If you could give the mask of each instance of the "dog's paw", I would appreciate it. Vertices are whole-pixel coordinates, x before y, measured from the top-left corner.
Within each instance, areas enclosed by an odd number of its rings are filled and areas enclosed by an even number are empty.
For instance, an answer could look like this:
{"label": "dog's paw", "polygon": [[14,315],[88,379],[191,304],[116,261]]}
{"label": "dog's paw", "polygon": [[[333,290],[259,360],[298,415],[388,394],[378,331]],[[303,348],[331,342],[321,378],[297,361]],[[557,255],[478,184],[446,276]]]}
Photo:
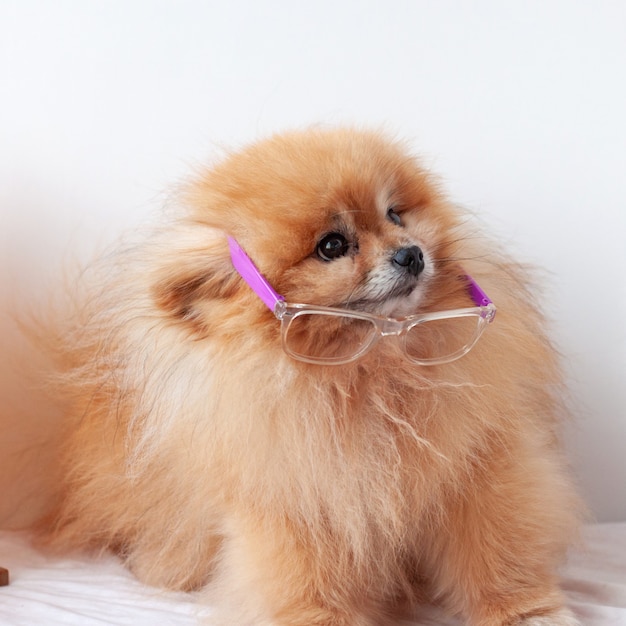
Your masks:
{"label": "dog's paw", "polygon": [[582,626],[575,616],[567,609],[562,609],[557,612],[547,615],[528,617],[522,619],[518,622],[518,626]]}

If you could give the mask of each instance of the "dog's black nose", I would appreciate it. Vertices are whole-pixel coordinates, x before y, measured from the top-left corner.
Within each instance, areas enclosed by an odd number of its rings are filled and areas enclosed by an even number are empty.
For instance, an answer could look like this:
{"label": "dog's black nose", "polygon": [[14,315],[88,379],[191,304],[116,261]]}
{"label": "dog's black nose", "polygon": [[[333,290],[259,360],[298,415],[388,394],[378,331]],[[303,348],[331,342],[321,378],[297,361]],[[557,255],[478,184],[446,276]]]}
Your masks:
{"label": "dog's black nose", "polygon": [[425,266],[423,251],[416,245],[398,249],[392,258],[392,263],[399,268],[417,277],[423,270]]}

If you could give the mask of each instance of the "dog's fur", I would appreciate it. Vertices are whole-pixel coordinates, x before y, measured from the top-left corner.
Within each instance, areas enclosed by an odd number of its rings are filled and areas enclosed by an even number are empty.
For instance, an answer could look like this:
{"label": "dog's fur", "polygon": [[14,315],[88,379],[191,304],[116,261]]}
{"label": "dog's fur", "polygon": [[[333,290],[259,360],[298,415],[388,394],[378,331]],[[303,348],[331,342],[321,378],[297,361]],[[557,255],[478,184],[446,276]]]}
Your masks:
{"label": "dog's fur", "polygon": [[[310,130],[273,137],[223,159],[180,192],[181,213],[168,226],[106,259],[78,289],[70,318],[59,326],[53,348],[59,363],[57,387],[68,406],[62,481],[57,509],[40,526],[52,545],[115,550],[143,581],[173,589],[204,589],[223,623],[304,626],[389,624],[389,616],[428,596],[475,625],[570,625],[578,622],[563,608],[555,571],[576,529],[579,507],[559,446],[561,378],[555,352],[546,337],[524,270],[475,233],[475,223],[447,200],[434,179],[398,144],[375,132]],[[275,288],[291,302],[359,308],[392,316],[471,306],[461,276],[472,274],[499,307],[496,319],[470,353],[447,365],[420,367],[406,360],[394,339],[385,339],[359,361],[343,366],[312,365],[293,360],[281,350],[279,322],[231,267],[226,236],[234,236]],[[427,266],[406,295],[390,295],[392,283],[404,280],[390,261],[393,250],[419,244]],[[319,238],[334,230],[345,234],[351,247],[345,256],[326,262],[315,253]],[[402,224],[388,219],[393,206]]]}

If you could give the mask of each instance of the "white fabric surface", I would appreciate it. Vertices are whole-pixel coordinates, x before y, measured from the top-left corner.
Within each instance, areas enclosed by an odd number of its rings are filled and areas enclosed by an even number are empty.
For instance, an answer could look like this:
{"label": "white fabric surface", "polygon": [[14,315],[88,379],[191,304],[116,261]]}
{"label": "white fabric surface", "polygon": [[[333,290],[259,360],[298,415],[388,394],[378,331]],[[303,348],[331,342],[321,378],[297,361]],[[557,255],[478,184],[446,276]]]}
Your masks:
{"label": "white fabric surface", "polygon": [[[211,623],[211,608],[198,606],[194,594],[166,592],[142,585],[112,556],[95,559],[82,556],[51,558],[37,551],[29,544],[27,535],[22,533],[0,532],[0,566],[10,569],[10,586],[0,588],[0,626],[99,626],[106,625],[129,626],[187,626]],[[626,626],[626,523],[620,524],[598,524],[585,528],[585,547],[573,552],[563,572],[563,585],[570,606],[585,626]],[[418,622],[422,625],[452,625],[458,622],[441,618],[436,611],[427,610]]]}

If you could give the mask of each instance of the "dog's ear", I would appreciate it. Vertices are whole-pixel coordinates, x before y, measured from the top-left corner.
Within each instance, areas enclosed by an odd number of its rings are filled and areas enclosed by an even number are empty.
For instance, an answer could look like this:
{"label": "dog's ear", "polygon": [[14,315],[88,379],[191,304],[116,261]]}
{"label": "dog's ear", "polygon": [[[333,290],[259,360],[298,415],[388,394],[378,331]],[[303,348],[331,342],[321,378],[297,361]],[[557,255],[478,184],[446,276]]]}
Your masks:
{"label": "dog's ear", "polygon": [[171,318],[191,326],[198,332],[206,327],[204,312],[215,302],[232,297],[240,286],[241,282],[230,260],[225,236],[223,242],[219,241],[208,246],[192,247],[172,253],[161,264],[161,269],[153,284],[152,295],[158,307]]}

